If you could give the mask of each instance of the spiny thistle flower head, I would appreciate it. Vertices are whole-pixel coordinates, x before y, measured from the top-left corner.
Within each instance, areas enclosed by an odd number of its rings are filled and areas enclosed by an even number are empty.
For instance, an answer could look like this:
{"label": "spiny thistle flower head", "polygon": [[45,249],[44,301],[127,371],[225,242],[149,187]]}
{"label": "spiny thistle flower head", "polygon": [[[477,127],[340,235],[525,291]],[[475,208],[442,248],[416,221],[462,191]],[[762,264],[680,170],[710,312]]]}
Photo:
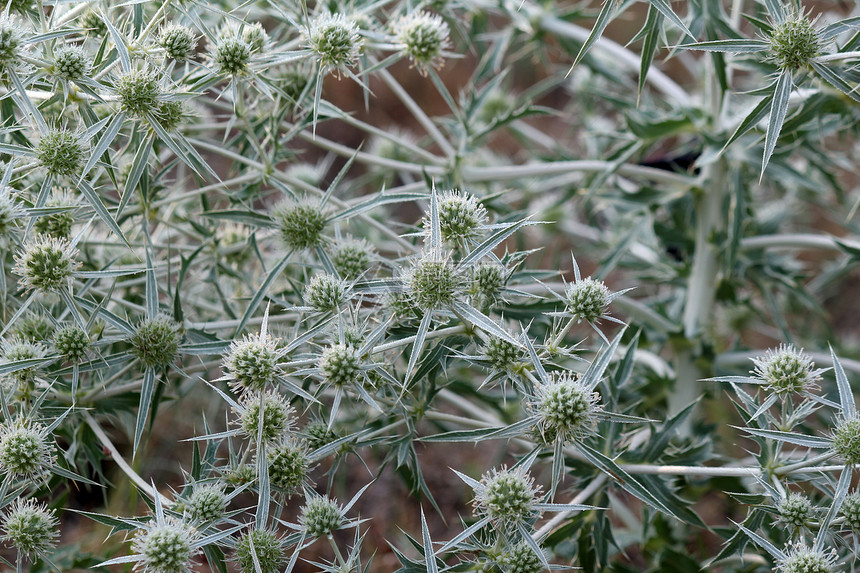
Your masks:
{"label": "spiny thistle flower head", "polygon": [[191,559],[199,551],[193,546],[197,533],[193,527],[170,516],[161,521],[149,524],[146,528],[138,532],[133,541],[131,549],[141,557],[134,569],[149,573],[185,573],[191,571]]}
{"label": "spiny thistle flower head", "polygon": [[321,537],[329,534],[343,525],[344,521],[343,511],[337,502],[325,496],[312,495],[308,498],[306,503],[301,509],[299,521],[309,536],[314,537]]}
{"label": "spiny thistle flower head", "polygon": [[0,426],[0,469],[13,476],[35,478],[44,472],[53,462],[53,447],[46,427],[38,423],[23,419],[17,418]]}
{"label": "spiny thistle flower head", "polygon": [[580,438],[593,432],[596,424],[596,414],[601,408],[599,404],[600,397],[598,393],[590,391],[579,379],[575,373],[566,371],[552,373],[550,382],[536,386],[536,396],[531,406],[538,420],[538,429],[544,440],[548,443],[558,439],[564,441]]}
{"label": "spiny thistle flower head", "polygon": [[[25,360],[40,359],[47,356],[47,349],[36,339],[27,338],[20,335],[16,335],[2,341],[2,356],[0,356],[0,364],[14,363]],[[24,368],[20,368],[1,377],[6,384],[6,391],[13,391],[15,399],[27,399],[36,388],[38,369],[37,365]]]}
{"label": "spiny thistle flower head", "polygon": [[298,250],[311,249],[322,244],[323,240],[323,232],[326,226],[326,216],[322,207],[316,202],[304,198],[299,200],[288,199],[276,205],[273,210],[273,218],[279,225],[282,239],[288,248]]}
{"label": "spiny thistle flower head", "polygon": [[274,384],[281,372],[279,365],[282,355],[278,347],[278,341],[267,334],[250,334],[244,336],[242,340],[232,341],[229,351],[223,362],[223,367],[234,391],[261,391]]}
{"label": "spiny thistle flower head", "polygon": [[269,36],[260,22],[255,22],[251,24],[245,24],[242,29],[242,38],[250,47],[252,52],[262,52],[264,49],[269,39]]}
{"label": "spiny thistle flower head", "polygon": [[[466,240],[480,236],[484,230],[488,217],[486,209],[473,195],[456,190],[448,190],[438,196],[438,210],[441,235],[443,240],[450,243],[461,243]],[[422,222],[426,233],[429,233],[431,226],[430,215],[426,215]]]}
{"label": "spiny thistle flower head", "polygon": [[144,319],[137,327],[130,339],[132,353],[139,358],[146,368],[157,368],[166,366],[173,362],[177,354],[182,335],[180,325],[174,321],[172,317],[165,314],[159,314],[154,317]]}
{"label": "spiny thistle flower head", "polygon": [[147,68],[141,68],[126,72],[118,76],[114,82],[114,89],[119,99],[122,111],[133,117],[144,120],[148,114],[156,114],[161,104],[162,88],[158,75],[154,70]]}
{"label": "spiny thistle flower head", "polygon": [[329,428],[327,423],[322,421],[317,420],[309,423],[303,428],[301,434],[305,439],[310,450],[314,450],[325,446],[341,437],[335,429]]}
{"label": "spiny thistle flower head", "polygon": [[474,267],[473,276],[473,291],[479,296],[491,304],[496,301],[505,285],[507,272],[505,268],[498,264],[489,263],[478,265]]}
{"label": "spiny thistle flower head", "polygon": [[[284,541],[273,531],[257,529],[252,529],[241,536],[235,545],[235,559],[239,565],[241,573],[279,573],[286,560],[286,551]],[[256,564],[260,565],[258,571]]]}
{"label": "spiny thistle flower head", "polygon": [[195,486],[194,491],[188,499],[186,506],[191,518],[200,523],[209,523],[221,519],[225,514],[228,503],[223,486],[214,484],[205,484]]}
{"label": "spiny thistle flower head", "polygon": [[364,41],[359,34],[359,28],[355,22],[342,13],[323,12],[312,19],[305,33],[308,48],[314,53],[321,67],[325,69],[332,69],[340,72],[351,66],[362,48]]}
{"label": "spiny thistle flower head", "polygon": [[367,271],[371,264],[374,253],[373,248],[368,242],[363,239],[347,238],[338,242],[334,247],[331,257],[332,262],[339,275],[345,279],[350,280],[357,278]]}
{"label": "spiny thistle flower head", "polygon": [[860,416],[855,416],[850,418],[846,418],[839,421],[832,435],[833,445],[833,450],[848,464],[852,465],[860,463]]}
{"label": "spiny thistle flower head", "polygon": [[297,439],[290,437],[284,439],[277,445],[269,448],[267,452],[268,471],[271,485],[275,488],[287,494],[291,494],[300,490],[307,477],[310,467],[310,461],[305,444]]}
{"label": "spiny thistle flower head", "polygon": [[809,355],[791,345],[781,344],[777,350],[768,349],[764,355],[753,359],[755,368],[751,373],[766,383],[766,389],[782,397],[792,394],[815,389],[821,377],[814,367],[814,362]]}
{"label": "spiny thistle flower head", "polygon": [[540,573],[545,570],[541,559],[527,543],[521,542],[513,546],[502,554],[498,560],[503,569],[507,573]]}
{"label": "spiny thistle flower head", "polygon": [[842,505],[840,509],[840,513],[844,518],[844,525],[852,531],[856,532],[860,532],[860,492],[855,491],[845,497]]}
{"label": "spiny thistle flower head", "polygon": [[52,338],[51,343],[59,355],[74,363],[79,362],[85,357],[90,345],[89,337],[86,331],[74,324],[70,324],[56,330]]}
{"label": "spiny thistle flower head", "polygon": [[795,70],[807,67],[811,59],[819,55],[822,46],[822,42],[813,22],[806,13],[799,11],[793,11],[781,22],[775,23],[768,39],[770,43],[770,57],[782,70]]}
{"label": "spiny thistle flower head", "polygon": [[814,509],[809,498],[799,493],[791,493],[786,497],[778,502],[777,507],[779,518],[779,522],[792,527],[797,528],[804,526],[810,519],[813,515]]}
{"label": "spiny thistle flower head", "polygon": [[240,486],[254,482],[256,478],[256,467],[252,464],[240,464],[223,469],[223,478],[225,482],[233,486]]}
{"label": "spiny thistle flower head", "polygon": [[77,220],[75,210],[77,203],[68,193],[60,189],[55,189],[53,195],[44,205],[48,208],[67,208],[68,210],[41,216],[35,219],[33,228],[40,234],[48,235],[64,239],[70,239],[73,226]]}
{"label": "spiny thistle flower head", "polygon": [[158,43],[165,51],[167,57],[180,62],[187,60],[194,50],[197,43],[197,39],[193,31],[187,26],[171,23],[161,28],[158,38]]}
{"label": "spiny thistle flower head", "polygon": [[503,525],[515,525],[535,516],[537,512],[535,506],[540,490],[540,486],[535,486],[533,478],[521,466],[510,470],[503,466],[501,470],[494,469],[484,475],[475,490],[475,496],[473,503],[477,513],[489,517],[493,522]]}
{"label": "spiny thistle flower head", "polygon": [[0,17],[0,68],[4,68],[14,67],[21,64],[20,59],[23,53],[25,25],[18,18],[3,13]]}
{"label": "spiny thistle flower head", "polygon": [[565,294],[565,300],[568,312],[581,319],[593,323],[604,315],[611,298],[611,293],[604,283],[588,277],[569,284]]}
{"label": "spiny thistle flower head", "polygon": [[395,34],[397,43],[404,54],[410,58],[424,75],[428,68],[441,66],[442,60],[442,54],[449,46],[450,29],[440,16],[422,11],[416,11],[401,17],[395,25]]}
{"label": "spiny thistle flower head", "polygon": [[172,132],[182,125],[186,117],[186,109],[183,101],[174,99],[169,99],[161,102],[158,107],[157,111],[154,115],[155,118],[165,131]]}
{"label": "spiny thistle flower head", "polygon": [[412,267],[404,277],[408,293],[412,301],[421,309],[426,311],[449,305],[455,301],[465,288],[464,280],[453,264],[448,260],[440,260],[426,255],[415,260]]}
{"label": "spiny thistle flower head", "polygon": [[337,312],[346,301],[348,292],[348,286],[346,282],[332,275],[324,274],[317,274],[312,277],[305,287],[303,296],[306,304],[318,312]]}
{"label": "spiny thistle flower head", "polygon": [[58,47],[54,54],[54,75],[65,80],[78,80],[87,77],[90,71],[91,65],[90,61],[82,46],[69,44]]}
{"label": "spiny thistle flower head", "polygon": [[53,129],[43,136],[36,145],[35,154],[40,165],[45,168],[50,175],[70,177],[78,174],[84,164],[85,154],[85,146],[77,135],[64,129]]}
{"label": "spiny thistle flower head", "polygon": [[66,285],[80,265],[76,258],[78,253],[68,240],[44,235],[39,235],[24,244],[23,248],[16,256],[13,272],[20,276],[20,283],[28,290],[33,289],[44,292],[56,291]]}
{"label": "spiny thistle flower head", "polygon": [[257,439],[260,429],[260,405],[262,400],[263,408],[263,419],[262,438],[264,442],[268,443],[279,439],[294,426],[295,409],[291,406],[283,396],[276,391],[266,391],[261,394],[257,392],[249,392],[244,395],[240,402],[241,409],[238,422],[243,433],[253,440]]}
{"label": "spiny thistle flower head", "polygon": [[228,35],[218,39],[214,47],[214,51],[212,57],[220,72],[230,75],[240,75],[244,74],[248,71],[252,53],[252,46],[240,35]]}
{"label": "spiny thistle flower head", "polygon": [[327,383],[340,387],[352,384],[360,383],[362,374],[361,361],[356,348],[352,345],[342,344],[335,344],[325,349],[321,355],[318,364],[320,373]]}
{"label": "spiny thistle flower head", "polygon": [[18,497],[3,515],[0,523],[3,533],[3,540],[11,544],[20,553],[31,557],[36,555],[43,554],[55,546],[59,536],[58,529],[58,521],[53,510],[48,509],[47,505],[38,503],[32,499],[23,500]]}
{"label": "spiny thistle flower head", "polygon": [[521,349],[509,341],[499,337],[494,336],[490,336],[483,348],[483,353],[493,370],[508,371],[515,370],[521,362],[522,358],[522,353]]}
{"label": "spiny thistle flower head", "polygon": [[779,573],[834,573],[836,570],[836,554],[835,550],[827,551],[808,548],[801,542],[797,542],[787,547],[785,558],[777,560],[776,569]]}

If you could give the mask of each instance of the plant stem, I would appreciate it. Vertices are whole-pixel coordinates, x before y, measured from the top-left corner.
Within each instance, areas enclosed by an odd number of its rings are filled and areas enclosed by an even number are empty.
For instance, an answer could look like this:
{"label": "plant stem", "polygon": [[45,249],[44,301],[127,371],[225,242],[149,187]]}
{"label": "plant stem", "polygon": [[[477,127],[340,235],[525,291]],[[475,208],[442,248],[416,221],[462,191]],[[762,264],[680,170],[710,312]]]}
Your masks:
{"label": "plant stem", "polygon": [[[575,512],[573,511],[564,511],[558,513],[545,523],[542,527],[531,535],[534,540],[539,542],[571,515]],[[605,482],[607,478],[606,474],[600,474],[594,479],[590,481],[586,487],[569,502],[571,504],[581,504],[584,502],[601,488]]]}

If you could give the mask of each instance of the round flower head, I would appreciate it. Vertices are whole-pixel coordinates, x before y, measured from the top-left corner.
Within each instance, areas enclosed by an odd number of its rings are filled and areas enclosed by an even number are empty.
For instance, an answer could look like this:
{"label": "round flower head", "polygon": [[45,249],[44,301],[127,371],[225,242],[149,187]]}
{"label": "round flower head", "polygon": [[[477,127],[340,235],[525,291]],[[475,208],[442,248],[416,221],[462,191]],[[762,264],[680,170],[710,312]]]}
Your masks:
{"label": "round flower head", "polygon": [[319,274],[313,276],[304,289],[304,299],[307,305],[311,307],[318,312],[337,312],[343,304],[347,301],[348,285],[342,280],[327,274]]}
{"label": "round flower head", "polygon": [[191,559],[199,551],[193,547],[196,536],[196,530],[181,521],[174,518],[168,517],[162,521],[150,524],[136,535],[132,544],[133,551],[139,555],[140,559],[135,566],[135,570],[141,570],[145,573],[191,573]]}
{"label": "round flower head", "polygon": [[170,317],[162,313],[152,318],[144,319],[137,327],[136,331],[129,340],[132,346],[132,353],[139,358],[146,368],[157,368],[166,366],[173,362],[177,354],[181,338],[180,326]]}
{"label": "round flower head", "polygon": [[246,73],[251,59],[252,51],[251,45],[239,35],[228,35],[218,39],[212,57],[220,72],[231,75],[240,75]]}
{"label": "round flower head", "polygon": [[185,26],[176,24],[168,24],[159,31],[158,44],[165,50],[165,54],[170,58],[177,61],[185,61],[191,55],[195,48],[197,43],[197,38],[191,29]]}
{"label": "round flower head", "polygon": [[344,521],[343,511],[336,501],[324,496],[318,496],[314,495],[309,497],[306,503],[301,509],[301,513],[298,520],[310,537],[321,537],[329,534],[343,525]]}
{"label": "round flower head", "polygon": [[66,130],[58,129],[45,134],[38,142],[35,149],[36,157],[40,165],[45,168],[50,175],[71,177],[78,174],[83,165],[85,156],[85,148],[78,136]]}
{"label": "round flower head", "polygon": [[245,24],[242,29],[242,38],[250,47],[252,52],[262,52],[268,40],[268,35],[260,22],[255,22],[252,24]]}
{"label": "round flower head", "polygon": [[480,264],[475,267],[473,273],[473,282],[472,291],[483,301],[491,305],[497,301],[506,282],[506,271],[504,267],[498,264]]}
{"label": "round flower head", "polygon": [[119,99],[122,111],[133,117],[144,120],[148,114],[156,114],[160,108],[162,91],[158,76],[155,71],[148,69],[136,69],[119,75],[114,82],[114,88]]}
{"label": "round flower head", "polygon": [[[460,243],[480,236],[483,232],[488,218],[486,210],[474,196],[457,190],[450,190],[441,194],[438,199],[438,208],[441,236],[444,241],[452,243]],[[424,216],[423,225],[428,234],[431,227],[429,216]]]}
{"label": "round flower head", "polygon": [[602,281],[597,281],[589,277],[570,284],[565,293],[565,300],[568,312],[581,319],[593,323],[603,316],[611,300],[611,293]]}
{"label": "round flower head", "polygon": [[44,205],[48,208],[67,208],[68,210],[41,216],[35,219],[33,226],[37,233],[70,240],[73,226],[77,220],[75,212],[77,204],[68,193],[55,189],[54,194]]}
{"label": "round flower head", "polygon": [[202,523],[207,523],[212,522],[224,517],[228,502],[222,486],[209,484],[195,486],[194,491],[188,499],[186,506],[191,518],[196,521]]}
{"label": "round flower head", "polygon": [[283,540],[273,531],[254,529],[245,533],[240,537],[235,546],[235,559],[242,573],[276,573],[280,572],[286,560],[286,552]]}
{"label": "round flower head", "polygon": [[16,256],[13,272],[20,276],[20,283],[28,290],[33,289],[44,292],[55,291],[68,284],[74,273],[80,265],[76,258],[78,251],[65,239],[39,235],[25,243],[22,250]]}
{"label": "round flower head", "polygon": [[541,559],[527,543],[523,542],[515,545],[501,555],[499,561],[503,569],[507,573],[540,573],[545,570]]}
{"label": "round flower head", "polygon": [[183,123],[186,117],[186,110],[183,101],[179,100],[165,100],[160,103],[157,111],[154,115],[159,124],[168,132],[173,132]]}
{"label": "round flower head", "polygon": [[833,443],[833,450],[848,464],[852,465],[860,463],[860,417],[856,416],[841,420],[837,425],[832,435]]}
{"label": "round flower head", "polygon": [[534,485],[534,479],[521,467],[510,470],[503,466],[501,470],[494,469],[484,475],[475,490],[475,497],[473,503],[477,513],[490,518],[493,522],[504,526],[515,525],[535,516],[537,512],[535,505],[541,488]]}
{"label": "round flower head", "polygon": [[779,501],[777,508],[779,515],[778,521],[793,528],[799,528],[805,526],[813,515],[814,511],[811,501],[804,495],[797,493],[791,493],[785,498]]}
{"label": "round flower head", "polygon": [[240,464],[235,466],[226,468],[223,471],[223,478],[226,483],[235,486],[240,486],[254,482],[256,478],[256,467],[252,464]]}
{"label": "round flower head", "polygon": [[275,206],[273,212],[274,221],[279,224],[282,238],[286,246],[292,250],[311,249],[322,244],[323,240],[323,232],[326,226],[326,217],[321,206],[308,200],[296,200],[288,199]]}
{"label": "round flower head", "polygon": [[855,533],[860,533],[860,492],[856,491],[845,497],[842,505],[840,509],[840,512],[844,519],[843,525]]}
{"label": "round flower head", "polygon": [[371,264],[373,253],[373,247],[363,239],[356,239],[349,238],[339,241],[335,246],[331,258],[333,264],[339,275],[345,279],[350,280],[357,278],[367,271]]}
{"label": "round flower head", "polygon": [[411,300],[420,308],[426,311],[449,305],[461,294],[465,286],[463,280],[452,263],[446,260],[442,261],[425,256],[416,260],[411,268],[404,278]]}
{"label": "round flower head", "polygon": [[0,68],[14,67],[20,64],[23,51],[24,37],[23,31],[25,28],[22,22],[16,18],[3,13],[0,17]]}
{"label": "round flower head", "polygon": [[553,372],[551,382],[536,387],[536,396],[531,406],[538,421],[538,429],[545,442],[552,442],[557,439],[563,441],[580,438],[593,432],[596,424],[596,414],[600,409],[598,393],[591,391],[580,382],[576,374],[569,372]]}
{"label": "round flower head", "polygon": [[303,429],[301,434],[306,440],[311,451],[318,449],[325,446],[341,437],[335,430],[328,427],[328,424],[322,421],[314,421],[307,424]]}
{"label": "round flower head", "polygon": [[223,366],[232,388],[236,391],[260,391],[274,384],[280,374],[280,368],[281,354],[278,348],[277,341],[266,334],[252,334],[244,336],[242,340],[232,342],[228,354],[224,357]]}
{"label": "round flower head", "polygon": [[450,32],[448,25],[437,15],[419,11],[401,17],[395,26],[395,35],[400,48],[425,75],[428,67],[438,67],[442,62],[442,52],[448,48]]}
{"label": "round flower head", "polygon": [[[43,358],[47,355],[47,351],[43,345],[35,340],[17,336],[2,341],[2,357],[0,357],[0,363],[4,364]],[[16,370],[5,375],[7,379],[14,383],[18,391],[27,393],[31,388],[36,376],[37,369],[35,366]]]}
{"label": "round flower head", "polygon": [[39,313],[30,313],[19,319],[14,326],[14,332],[16,336],[29,341],[39,342],[43,342],[48,340],[52,337],[55,330],[54,323],[44,315]]}
{"label": "round flower head", "polygon": [[483,349],[483,354],[492,369],[500,371],[509,371],[516,370],[520,364],[522,359],[522,353],[521,349],[512,343],[499,337],[491,336],[488,340]]}
{"label": "round flower head", "polygon": [[275,446],[269,448],[267,452],[268,469],[271,486],[284,493],[291,494],[300,490],[306,478],[310,468],[310,462],[305,444],[293,438],[286,438]]}
{"label": "round flower head", "polygon": [[796,11],[781,22],[775,23],[768,39],[770,43],[770,56],[777,66],[784,70],[795,70],[807,67],[811,59],[819,55],[822,43],[818,33],[815,29],[814,24],[804,13]]}
{"label": "round flower head", "polygon": [[798,350],[792,345],[782,344],[777,350],[767,350],[765,355],[754,359],[755,368],[751,373],[766,383],[766,389],[782,397],[795,393],[811,390],[817,388],[817,383],[821,378],[818,371],[814,370],[814,364],[811,357],[802,350]]}
{"label": "round flower head", "polygon": [[54,75],[65,80],[78,80],[84,78],[89,74],[91,64],[83,48],[77,45],[65,45],[58,48],[54,54]]}
{"label": "round flower head", "polygon": [[43,473],[53,462],[52,445],[45,427],[40,424],[21,419],[16,419],[0,426],[0,468],[4,472],[17,478],[27,477],[33,479]]}
{"label": "round flower head", "polygon": [[342,386],[360,383],[362,378],[361,362],[356,348],[350,345],[336,344],[325,349],[321,355],[318,364],[320,373],[327,383],[337,386]]}
{"label": "round flower head", "polygon": [[53,512],[46,505],[37,503],[34,499],[22,500],[18,497],[3,515],[0,525],[4,533],[3,540],[12,545],[20,553],[32,557],[46,552],[56,545],[59,534],[57,530],[58,526],[58,521]]}
{"label": "round flower head", "polygon": [[340,72],[351,66],[358,55],[363,45],[363,39],[359,34],[357,23],[341,13],[324,12],[314,18],[305,32],[307,45],[315,55],[321,67],[325,69],[333,69]]}
{"label": "round flower head", "polygon": [[808,548],[802,542],[797,542],[786,549],[786,554],[784,558],[778,560],[776,570],[780,573],[834,573],[836,570],[836,553],[834,549],[829,552]]}
{"label": "round flower head", "polygon": [[245,394],[240,402],[241,409],[238,422],[239,426],[243,433],[255,441],[258,437],[260,429],[260,405],[262,397],[263,409],[263,417],[262,440],[267,443],[272,442],[280,438],[294,426],[295,409],[287,403],[286,399],[276,391],[267,391],[261,395],[257,392]]}

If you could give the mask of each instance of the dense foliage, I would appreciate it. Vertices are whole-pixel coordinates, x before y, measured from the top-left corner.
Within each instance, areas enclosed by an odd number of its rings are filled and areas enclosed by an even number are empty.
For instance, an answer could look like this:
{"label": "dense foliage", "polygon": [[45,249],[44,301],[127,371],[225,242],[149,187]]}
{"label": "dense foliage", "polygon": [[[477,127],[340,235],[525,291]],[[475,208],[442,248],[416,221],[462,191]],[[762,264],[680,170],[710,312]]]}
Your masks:
{"label": "dense foliage", "polygon": [[[588,571],[778,571],[782,573],[853,571],[860,546],[860,490],[852,488],[854,466],[860,463],[860,418],[850,382],[860,371],[846,326],[854,309],[849,277],[859,256],[856,185],[860,19],[845,3],[789,0],[589,1],[473,0],[306,2],[8,0],[0,19],[0,378],[0,525],[7,566],[23,570],[130,570],[148,573],[326,571],[491,571],[525,573],[576,566]],[[381,523],[361,514],[362,501],[394,473],[413,495],[409,523]],[[111,535],[99,545],[83,547],[72,533],[91,529]],[[428,467],[447,472],[444,487],[426,480]],[[462,492],[461,504],[438,501],[442,489]]]}

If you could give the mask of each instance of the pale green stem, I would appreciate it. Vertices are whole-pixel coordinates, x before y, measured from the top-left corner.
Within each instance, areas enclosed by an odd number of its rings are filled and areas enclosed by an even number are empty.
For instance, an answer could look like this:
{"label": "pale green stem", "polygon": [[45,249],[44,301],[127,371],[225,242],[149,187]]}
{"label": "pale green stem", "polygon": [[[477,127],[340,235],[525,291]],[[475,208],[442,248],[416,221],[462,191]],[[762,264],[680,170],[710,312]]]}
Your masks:
{"label": "pale green stem", "polygon": [[774,470],[774,474],[778,476],[786,475],[800,470],[814,466],[822,462],[824,462],[836,456],[836,452],[828,452],[809,459],[792,464],[777,468]]}
{"label": "pale green stem", "polygon": [[89,412],[85,411],[82,414],[85,421],[102,445],[110,454],[112,459],[117,465],[139,489],[143,491],[153,499],[157,496],[161,499],[161,503],[166,506],[172,506],[174,502],[160,493],[149,484],[138,474],[133,469],[124,459],[112,442],[98,423]]}
{"label": "pale green stem", "polygon": [[[558,526],[562,524],[565,520],[575,513],[575,511],[563,511],[558,513],[545,523],[542,527],[531,535],[534,540],[539,542],[543,539]],[[582,504],[586,501],[603,486],[607,479],[606,474],[600,474],[589,482],[587,486],[578,494],[571,499],[568,503],[573,504]]]}
{"label": "pale green stem", "polygon": [[171,2],[171,0],[164,0],[161,4],[156,12],[150,20],[150,21],[140,35],[138,41],[142,43],[147,37],[152,30],[163,16],[167,8]]}
{"label": "pale green stem", "polygon": [[813,62],[825,63],[825,62],[845,60],[846,59],[856,59],[860,58],[860,51],[850,51],[846,52],[840,52],[818,56],[812,59]]}
{"label": "pale green stem", "polygon": [[[414,343],[417,336],[410,336],[390,342],[374,347],[371,351],[372,354],[380,353]],[[429,340],[449,336],[466,332],[466,327],[461,325],[437,330],[430,332],[426,335],[425,340]]]}

